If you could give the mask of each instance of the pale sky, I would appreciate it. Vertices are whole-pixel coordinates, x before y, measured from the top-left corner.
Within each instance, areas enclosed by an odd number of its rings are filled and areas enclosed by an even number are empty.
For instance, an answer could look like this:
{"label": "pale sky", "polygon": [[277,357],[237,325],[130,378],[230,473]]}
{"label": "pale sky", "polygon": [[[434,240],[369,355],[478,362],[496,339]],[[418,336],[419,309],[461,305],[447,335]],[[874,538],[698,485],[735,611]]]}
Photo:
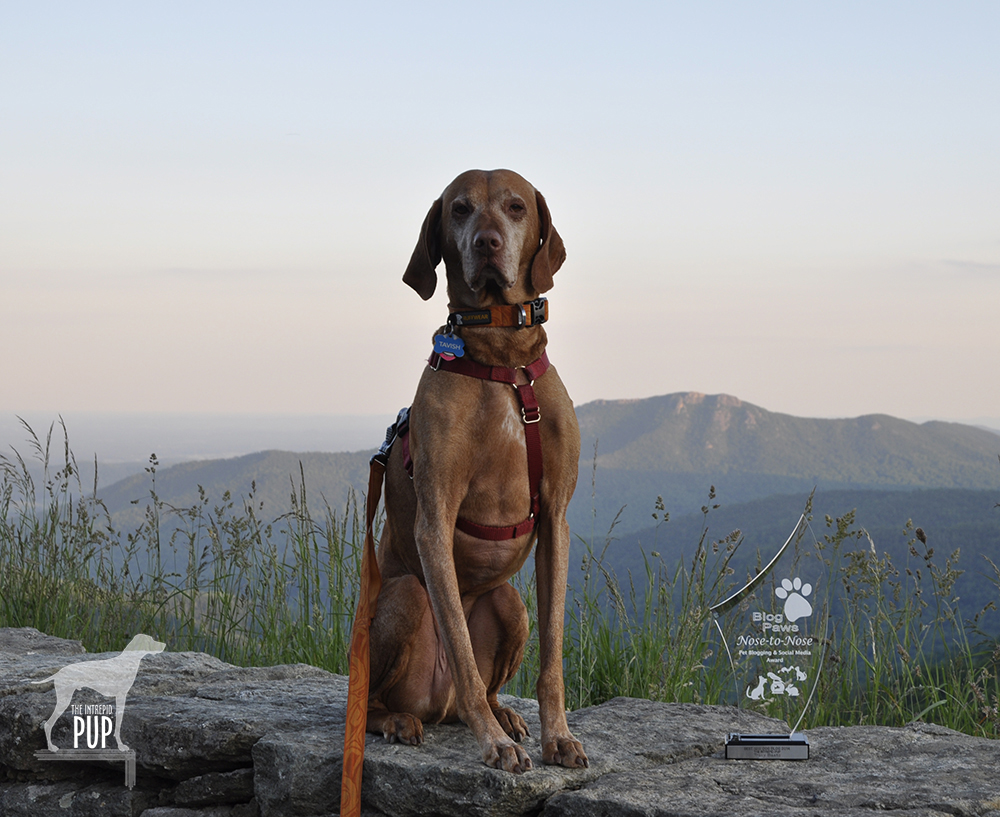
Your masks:
{"label": "pale sky", "polygon": [[0,1],[0,410],[391,414],[410,401],[435,329],[447,314],[443,286],[427,304],[400,281],[426,210],[453,176],[471,167],[515,169],[545,194],[569,255],[550,295],[550,355],[577,403],[690,391],[731,394],[773,411],[821,417],[874,413],[967,420],[1000,414],[1000,2],[587,3],[58,3]]}

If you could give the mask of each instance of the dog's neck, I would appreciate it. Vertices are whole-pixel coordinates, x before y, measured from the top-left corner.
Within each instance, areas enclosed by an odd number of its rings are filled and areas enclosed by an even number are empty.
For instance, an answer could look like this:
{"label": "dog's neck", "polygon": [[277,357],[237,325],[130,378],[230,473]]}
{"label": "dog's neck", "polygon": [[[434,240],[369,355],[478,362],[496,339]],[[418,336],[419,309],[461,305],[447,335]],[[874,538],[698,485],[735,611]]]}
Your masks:
{"label": "dog's neck", "polygon": [[[519,327],[499,326],[453,326],[453,332],[465,342],[465,354],[483,365],[517,368],[523,367],[539,359],[545,350],[548,341],[543,325],[539,324]],[[539,297],[539,293],[530,291],[521,283],[527,278],[527,271],[521,270],[518,286],[508,292],[490,283],[477,292],[464,291],[453,285],[455,276],[449,274],[449,312],[458,312],[468,310],[487,310],[495,306],[524,305]],[[438,332],[447,334],[449,326],[441,328]]]}
{"label": "dog's neck", "polygon": [[[543,325],[523,328],[472,327],[458,327],[453,331],[465,343],[465,354],[483,365],[516,368],[521,368],[539,359],[545,350],[547,342],[547,337]],[[440,327],[438,333],[447,333],[447,327]]]}

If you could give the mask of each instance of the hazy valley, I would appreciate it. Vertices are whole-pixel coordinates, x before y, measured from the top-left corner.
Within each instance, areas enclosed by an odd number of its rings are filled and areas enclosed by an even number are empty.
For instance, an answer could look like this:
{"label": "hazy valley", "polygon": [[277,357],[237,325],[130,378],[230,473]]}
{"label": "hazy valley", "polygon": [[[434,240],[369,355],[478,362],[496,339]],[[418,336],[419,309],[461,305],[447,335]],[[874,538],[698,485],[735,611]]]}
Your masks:
{"label": "hazy valley", "polygon": [[[816,487],[820,496],[833,491],[914,491],[919,489],[996,490],[1000,500],[1000,435],[987,430],[955,423],[931,422],[919,424],[880,414],[850,419],[809,419],[774,413],[726,395],[710,396],[687,392],[632,401],[598,401],[578,406],[582,440],[580,475],[570,514],[574,532],[602,534],[621,508],[617,532],[621,535],[647,528],[658,495],[674,518],[698,513],[713,484],[724,507],[784,494],[802,501]],[[212,499],[229,490],[234,497],[246,497],[255,483],[255,498],[274,516],[287,511],[292,488],[304,473],[308,493],[316,504],[342,505],[351,489],[362,491],[367,480],[367,460],[382,436],[380,432],[367,450],[352,452],[297,452],[270,450],[236,457],[197,460],[158,467],[155,487],[160,498],[177,507],[195,502],[200,484]],[[138,509],[130,503],[148,496],[152,479],[146,471],[106,485],[106,467],[101,464],[100,497],[122,523]],[[92,465],[83,459],[84,486],[92,484]]]}
{"label": "hazy valley", "polygon": [[[693,551],[705,523],[715,540],[738,528],[743,533],[745,552],[769,552],[785,538],[815,488],[815,533],[821,537],[823,515],[837,516],[857,508],[857,523],[897,562],[906,556],[906,520],[924,529],[940,555],[961,547],[968,595],[978,603],[995,593],[983,555],[1000,562],[1000,447],[1000,435],[984,428],[933,421],[920,424],[879,414],[847,419],[809,419],[771,412],[731,396],[682,393],[628,401],[595,401],[577,407],[583,441],[579,480],[569,514],[577,558],[588,540],[600,551],[615,520],[607,563],[619,572],[641,569],[643,552],[657,551],[669,562]],[[328,440],[372,440],[371,449],[350,452],[268,450],[244,455],[159,464],[152,474],[148,462],[102,465],[99,457],[100,496],[119,530],[127,531],[141,524],[152,489],[169,507],[186,508],[199,501],[199,487],[214,505],[228,492],[239,507],[251,500],[259,518],[272,520],[289,510],[291,494],[301,492],[303,477],[310,507],[315,513],[327,503],[339,513],[353,491],[359,497],[367,482],[368,458],[382,435],[383,418],[353,418],[344,437],[327,430]],[[293,442],[314,439],[324,421],[313,417],[285,438]],[[658,528],[652,514],[659,496],[672,520]],[[93,486],[93,461],[79,460],[84,490]],[[53,463],[62,456],[62,429],[55,428],[51,444]],[[247,434],[263,431],[266,417],[249,424]],[[203,447],[211,451],[212,431],[202,429]],[[114,472],[134,472],[107,485]],[[31,459],[30,445],[17,448],[23,458]],[[705,517],[701,507],[719,505]],[[707,500],[713,486],[717,497]]]}

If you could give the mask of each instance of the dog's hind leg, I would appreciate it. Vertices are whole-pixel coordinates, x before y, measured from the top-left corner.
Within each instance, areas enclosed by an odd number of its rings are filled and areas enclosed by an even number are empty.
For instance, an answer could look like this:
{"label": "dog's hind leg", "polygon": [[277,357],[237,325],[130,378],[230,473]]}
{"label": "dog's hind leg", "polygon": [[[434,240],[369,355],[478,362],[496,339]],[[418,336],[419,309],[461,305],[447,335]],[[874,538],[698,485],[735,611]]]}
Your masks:
{"label": "dog's hind leg", "polygon": [[57,752],[59,751],[58,747],[54,745],[51,735],[53,725],[58,716],[57,714],[54,718],[50,717],[44,724],[43,727],[46,739],[48,750],[51,752]]}
{"label": "dog's hind leg", "polygon": [[487,700],[499,724],[510,737],[519,742],[529,733],[523,718],[511,709],[500,705],[497,697],[500,690],[516,674],[521,662],[529,631],[527,611],[518,593],[508,582],[477,599],[469,614],[468,624],[477,666],[487,690]]}
{"label": "dog's hind leg", "polygon": [[55,684],[56,700],[56,704],[52,714],[45,722],[43,726],[49,752],[55,752],[59,751],[58,747],[54,745],[51,735],[54,725],[69,706],[72,700],[74,689],[70,687],[67,695],[67,688],[57,683]]}
{"label": "dog's hind leg", "polygon": [[370,629],[370,653],[371,669],[367,731],[382,735],[387,741],[417,745],[423,741],[422,720],[441,721],[447,714],[447,700],[435,700],[434,683],[437,640],[427,592],[415,575],[406,575],[385,581],[379,594],[376,613]]}

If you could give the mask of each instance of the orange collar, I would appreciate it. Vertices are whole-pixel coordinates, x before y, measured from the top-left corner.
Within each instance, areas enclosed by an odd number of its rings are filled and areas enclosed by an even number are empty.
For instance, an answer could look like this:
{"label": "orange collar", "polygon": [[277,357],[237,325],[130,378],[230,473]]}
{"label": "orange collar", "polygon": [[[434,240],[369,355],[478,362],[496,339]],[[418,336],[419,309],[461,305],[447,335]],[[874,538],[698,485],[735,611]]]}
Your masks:
{"label": "orange collar", "polygon": [[548,303],[546,298],[542,297],[522,304],[506,305],[496,305],[476,310],[453,312],[448,315],[448,330],[464,326],[514,327],[521,328],[542,324],[548,320]]}

